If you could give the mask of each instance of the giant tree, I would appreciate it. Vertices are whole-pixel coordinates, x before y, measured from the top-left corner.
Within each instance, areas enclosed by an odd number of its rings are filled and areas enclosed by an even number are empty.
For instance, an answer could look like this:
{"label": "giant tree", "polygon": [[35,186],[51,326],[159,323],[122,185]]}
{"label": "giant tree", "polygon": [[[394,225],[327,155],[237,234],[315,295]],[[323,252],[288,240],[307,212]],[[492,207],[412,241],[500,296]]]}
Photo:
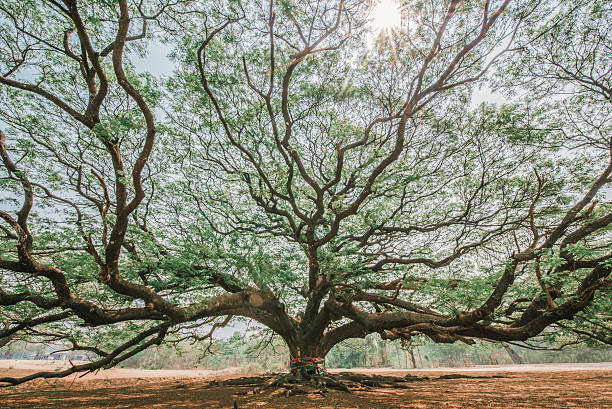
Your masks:
{"label": "giant tree", "polygon": [[[539,78],[518,88],[519,95],[533,85],[541,95],[584,85],[574,66],[556,56],[560,50],[537,43],[552,38],[556,25],[571,24],[576,30],[569,40],[589,44],[590,22],[605,22],[611,10],[590,11],[588,3],[567,11],[558,3],[511,0],[407,2],[401,4],[402,25],[380,32],[367,20],[372,6],[361,2],[215,2],[179,1],[157,2],[51,0],[43,2],[4,2],[0,84],[3,127],[0,148],[4,165],[0,297],[3,319],[9,323],[0,334],[66,342],[72,348],[90,351],[97,359],[62,371],[0,380],[8,384],[108,367],[166,339],[204,338],[236,316],[252,319],[282,338],[298,365],[326,355],[338,342],[377,333],[386,339],[404,339],[423,333],[435,342],[522,341],[560,325],[569,325],[576,314],[608,298],[610,265],[610,203],[598,203],[612,176],[609,118],[602,114],[597,125],[576,123],[577,132],[566,130],[576,108],[610,107],[605,79],[582,88],[589,97],[570,107],[567,122],[554,106],[533,107],[531,102],[500,106],[470,103],[476,85],[514,60],[503,78]],[[129,62],[145,54],[147,39],[174,45],[175,70],[164,85]],[[601,29],[594,53],[584,55],[585,63],[603,67],[610,58],[608,32]],[[577,145],[593,161],[589,167],[569,154]],[[540,60],[546,51],[557,65]]]}

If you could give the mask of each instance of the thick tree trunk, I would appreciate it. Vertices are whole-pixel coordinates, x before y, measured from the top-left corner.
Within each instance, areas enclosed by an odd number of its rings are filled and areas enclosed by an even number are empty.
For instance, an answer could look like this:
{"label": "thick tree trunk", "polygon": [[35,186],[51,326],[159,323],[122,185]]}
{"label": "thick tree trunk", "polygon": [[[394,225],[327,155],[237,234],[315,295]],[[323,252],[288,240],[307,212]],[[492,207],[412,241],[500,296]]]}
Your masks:
{"label": "thick tree trunk", "polygon": [[290,371],[295,374],[300,373],[304,375],[323,372],[325,371],[325,357],[327,354],[321,343],[310,343],[312,344],[289,345],[290,355]]}

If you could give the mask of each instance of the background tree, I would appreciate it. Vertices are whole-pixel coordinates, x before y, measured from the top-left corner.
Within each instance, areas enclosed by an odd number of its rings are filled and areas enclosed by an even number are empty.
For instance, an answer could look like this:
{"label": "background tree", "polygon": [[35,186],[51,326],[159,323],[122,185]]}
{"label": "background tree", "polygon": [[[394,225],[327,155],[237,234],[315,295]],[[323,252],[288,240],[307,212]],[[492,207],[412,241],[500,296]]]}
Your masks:
{"label": "background tree", "polygon": [[[565,37],[554,37],[559,24],[571,24],[576,33],[566,38],[585,45],[585,61],[602,68],[610,57],[608,33],[591,45],[589,26],[608,19],[611,10],[586,4],[567,10],[555,2],[503,1],[451,1],[406,3],[401,9],[405,26],[373,36],[366,17],[371,8],[360,2],[259,2],[215,4],[187,1],[49,2],[6,2],[2,5],[1,110],[5,131],[1,133],[0,150],[5,167],[0,292],[3,319],[11,322],[0,338],[17,335],[69,343],[71,347],[96,353],[99,359],[58,372],[0,379],[7,384],[112,366],[166,339],[212,339],[212,332],[235,316],[253,319],[283,338],[293,358],[324,357],[338,342],[378,332],[384,339],[406,339],[421,333],[440,343],[471,340],[525,341],[555,326],[568,326],[577,313],[609,303],[611,204],[597,202],[612,176],[609,123],[567,126],[577,108],[609,106],[609,91],[600,98],[596,88],[582,86],[582,71],[562,74],[565,61],[530,71],[543,53],[563,53]],[[549,118],[555,107],[519,105],[469,107],[474,85],[511,51],[522,59],[507,76],[534,75],[534,95],[575,86],[584,91],[580,104],[566,105],[569,116]],[[164,89],[151,75],[137,73],[127,57],[145,54],[147,37],[154,36],[175,45],[176,69]],[[541,20],[551,9],[559,12],[534,32],[523,23]],[[547,48],[538,41],[559,41],[562,46]],[[594,161],[587,168],[581,158],[587,156]]]}

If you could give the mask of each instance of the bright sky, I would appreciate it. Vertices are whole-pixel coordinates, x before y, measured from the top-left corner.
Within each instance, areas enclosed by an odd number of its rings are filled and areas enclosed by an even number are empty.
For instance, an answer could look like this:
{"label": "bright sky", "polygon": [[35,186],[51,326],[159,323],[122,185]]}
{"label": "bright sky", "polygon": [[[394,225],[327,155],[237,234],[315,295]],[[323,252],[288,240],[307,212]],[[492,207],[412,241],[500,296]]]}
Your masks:
{"label": "bright sky", "polygon": [[401,17],[400,6],[397,0],[381,0],[377,3],[375,3],[372,10],[370,23],[375,35],[387,33],[393,30],[399,29],[401,25]]}

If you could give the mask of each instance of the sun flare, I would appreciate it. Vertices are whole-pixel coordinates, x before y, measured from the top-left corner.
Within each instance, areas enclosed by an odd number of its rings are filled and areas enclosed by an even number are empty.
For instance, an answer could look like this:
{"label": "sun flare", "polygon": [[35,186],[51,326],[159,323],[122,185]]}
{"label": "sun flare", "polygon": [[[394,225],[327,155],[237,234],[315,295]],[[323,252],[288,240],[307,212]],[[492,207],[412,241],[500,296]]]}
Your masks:
{"label": "sun flare", "polygon": [[374,35],[378,36],[381,35],[386,36],[391,34],[395,30],[399,30],[401,26],[401,10],[398,0],[380,0],[374,4],[371,12],[370,23],[371,29]]}

